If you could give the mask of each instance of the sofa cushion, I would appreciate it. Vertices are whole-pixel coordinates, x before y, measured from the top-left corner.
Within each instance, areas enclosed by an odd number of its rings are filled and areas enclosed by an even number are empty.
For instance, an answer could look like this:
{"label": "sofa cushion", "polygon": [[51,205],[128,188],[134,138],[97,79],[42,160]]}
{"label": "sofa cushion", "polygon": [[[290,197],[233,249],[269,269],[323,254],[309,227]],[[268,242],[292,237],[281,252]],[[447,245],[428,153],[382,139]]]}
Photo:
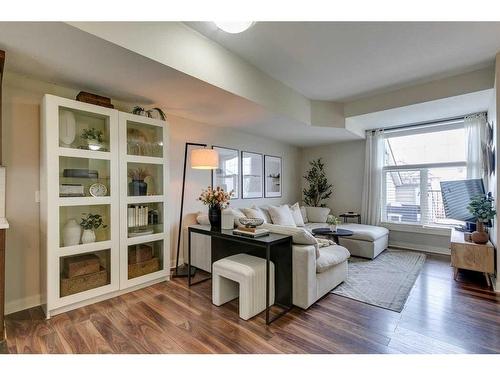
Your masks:
{"label": "sofa cushion", "polygon": [[303,220],[303,221],[305,224],[309,222],[307,215],[306,209],[305,206],[300,206],[300,210]]}
{"label": "sofa cushion", "polygon": [[380,238],[389,234],[389,230],[387,228],[383,227],[369,225],[350,223],[348,224],[342,224],[338,226],[338,228],[350,230],[354,232],[353,236],[349,236],[349,239],[353,239],[367,241],[371,242],[375,241]]}
{"label": "sofa cushion", "polygon": [[270,206],[268,210],[270,216],[273,224],[276,224],[286,226],[296,227],[295,221],[292,215],[292,213],[288,205],[283,205],[278,207]]}
{"label": "sofa cushion", "polygon": [[330,208],[324,207],[314,207],[306,206],[306,211],[308,219],[309,222],[326,223],[326,221],[327,217],[330,212]]}
{"label": "sofa cushion", "polygon": [[269,209],[270,205],[264,205],[257,207],[254,204],[251,208],[260,210],[264,215],[265,217],[265,222],[270,223],[272,223],[272,219],[269,213]]}
{"label": "sofa cushion", "polygon": [[325,223],[307,222],[304,227],[310,232],[312,232],[313,229],[322,228],[328,228],[329,226],[329,225]]}
{"label": "sofa cushion", "polygon": [[264,223],[261,227],[269,230],[270,232],[280,234],[293,236],[292,237],[293,244],[304,245],[311,245],[315,247],[316,258],[320,257],[319,256],[319,245],[317,239],[310,232],[303,228],[299,227],[281,226],[282,225]]}
{"label": "sofa cushion", "polygon": [[345,261],[350,257],[349,251],[344,247],[337,245],[331,245],[333,246],[324,247],[319,249],[320,256],[316,260],[316,272],[321,273],[327,271],[328,269]]}
{"label": "sofa cushion", "polygon": [[304,227],[304,221],[302,216],[300,207],[298,202],[291,206],[290,205],[290,210],[294,221],[296,225],[297,226]]}
{"label": "sofa cushion", "polygon": [[269,222],[263,212],[259,209],[255,207],[253,208],[242,208],[241,210],[245,215],[248,218],[256,218],[263,219],[265,224],[266,223]]}

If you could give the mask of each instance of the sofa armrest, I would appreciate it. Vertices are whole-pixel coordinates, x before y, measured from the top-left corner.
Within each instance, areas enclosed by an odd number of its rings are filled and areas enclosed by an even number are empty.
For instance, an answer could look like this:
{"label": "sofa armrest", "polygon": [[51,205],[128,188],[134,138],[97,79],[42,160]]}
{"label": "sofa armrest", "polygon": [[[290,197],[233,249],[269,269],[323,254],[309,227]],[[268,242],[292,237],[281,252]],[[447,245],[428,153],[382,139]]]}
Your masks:
{"label": "sofa armrest", "polygon": [[314,245],[297,245],[293,244],[293,301],[294,305],[307,309],[316,299],[317,291],[316,268],[316,249]]}

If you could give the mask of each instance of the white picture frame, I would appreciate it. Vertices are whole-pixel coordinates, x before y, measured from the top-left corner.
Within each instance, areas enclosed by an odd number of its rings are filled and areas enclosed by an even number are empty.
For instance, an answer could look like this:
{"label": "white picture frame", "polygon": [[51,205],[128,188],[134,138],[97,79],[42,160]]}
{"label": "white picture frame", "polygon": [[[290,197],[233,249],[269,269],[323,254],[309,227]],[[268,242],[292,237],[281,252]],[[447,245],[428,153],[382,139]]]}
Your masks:
{"label": "white picture frame", "polygon": [[263,155],[259,153],[243,151],[241,153],[241,162],[242,180],[241,184],[242,192],[242,199],[248,199],[263,198]]}
{"label": "white picture frame", "polygon": [[264,177],[265,187],[264,189],[266,198],[277,198],[282,197],[282,158],[277,156],[265,155],[264,158]]}
{"label": "white picture frame", "polygon": [[239,150],[230,148],[215,146],[211,147],[218,152],[219,158],[219,167],[212,171],[212,187],[216,187],[219,186],[228,192],[232,190],[235,192],[231,197],[232,200],[240,198],[240,169],[241,167]]}

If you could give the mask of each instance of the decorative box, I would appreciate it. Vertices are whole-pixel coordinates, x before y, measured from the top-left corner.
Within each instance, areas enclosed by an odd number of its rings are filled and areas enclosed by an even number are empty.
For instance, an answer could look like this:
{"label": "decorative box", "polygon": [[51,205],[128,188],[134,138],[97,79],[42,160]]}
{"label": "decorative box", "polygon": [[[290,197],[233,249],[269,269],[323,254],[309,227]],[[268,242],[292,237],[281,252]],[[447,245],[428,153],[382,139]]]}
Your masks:
{"label": "decorative box", "polygon": [[80,184],[61,184],[60,187],[59,195],[62,197],[80,197],[85,196],[84,190],[84,186]]}

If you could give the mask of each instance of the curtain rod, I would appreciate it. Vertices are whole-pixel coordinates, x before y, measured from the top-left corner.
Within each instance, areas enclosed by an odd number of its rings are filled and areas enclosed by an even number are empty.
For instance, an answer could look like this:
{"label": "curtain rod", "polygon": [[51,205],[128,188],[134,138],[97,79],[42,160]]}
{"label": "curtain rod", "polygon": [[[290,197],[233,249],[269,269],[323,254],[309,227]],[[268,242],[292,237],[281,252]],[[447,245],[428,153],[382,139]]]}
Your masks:
{"label": "curtain rod", "polygon": [[482,114],[487,115],[486,110],[481,112],[472,113],[459,116],[445,118],[437,120],[427,121],[415,123],[396,126],[392,127],[384,128],[380,128],[367,130],[367,132],[374,132],[383,130],[385,132],[398,131],[402,130],[407,129],[422,127],[429,125],[434,125],[443,124],[455,121],[464,120],[464,118],[469,116]]}

